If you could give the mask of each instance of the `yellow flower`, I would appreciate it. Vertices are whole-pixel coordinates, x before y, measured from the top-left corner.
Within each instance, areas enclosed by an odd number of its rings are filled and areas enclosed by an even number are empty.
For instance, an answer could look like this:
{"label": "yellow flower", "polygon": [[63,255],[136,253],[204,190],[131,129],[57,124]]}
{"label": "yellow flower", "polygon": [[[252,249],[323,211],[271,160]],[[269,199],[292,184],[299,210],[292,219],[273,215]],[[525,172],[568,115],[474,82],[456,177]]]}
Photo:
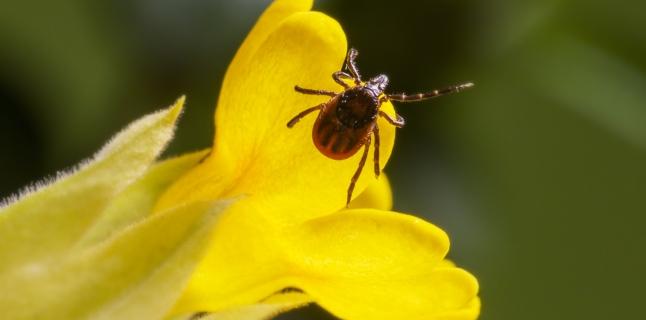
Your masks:
{"label": "yellow flower", "polygon": [[[263,14],[237,53],[224,78],[215,118],[216,134],[210,155],[176,181],[158,201],[155,210],[159,212],[198,202],[241,197],[223,213],[215,227],[206,255],[195,271],[173,312],[179,315],[197,312],[259,312],[260,308],[269,314],[314,301],[335,315],[347,319],[475,319],[479,313],[478,284],[472,275],[444,260],[449,248],[448,237],[442,230],[418,218],[390,211],[390,190],[385,179],[380,179],[370,191],[352,204],[353,209],[344,209],[346,188],[359,160],[360,153],[344,161],[330,160],[318,152],[311,141],[311,129],[315,116],[307,117],[293,129],[286,128],[286,122],[303,109],[323,102],[321,97],[300,95],[293,91],[294,85],[335,91],[339,89],[330,76],[341,67],[347,49],[345,34],[337,22],[324,14],[310,11],[311,1],[276,0]],[[391,153],[395,137],[395,128],[380,118],[381,138],[381,164],[385,165]],[[359,195],[375,178],[367,165],[355,189]],[[393,116],[394,110],[390,103],[384,103],[382,110]],[[284,293],[284,288],[298,288],[297,292]]]}
{"label": "yellow flower", "polygon": [[[392,212],[390,188],[384,175],[377,181],[368,168],[356,185],[357,198],[345,209],[345,190],[358,162],[358,155],[344,161],[333,161],[318,153],[310,138],[313,117],[306,118],[295,129],[287,129],[285,123],[303,108],[320,103],[320,97],[299,95],[292,91],[294,85],[333,90],[337,89],[329,76],[340,67],[346,52],[346,37],[337,22],[322,13],[310,12],[311,1],[278,0],[264,13],[234,58],[224,81],[216,116],[216,136],[213,149],[161,162],[153,163],[173,136],[175,122],[182,109],[183,97],[172,107],[147,116],[127,127],[90,160],[77,169],[0,204],[0,311],[8,319],[50,318],[55,319],[156,319],[210,312],[212,319],[261,319],[314,301],[343,319],[476,319],[480,309],[477,279],[445,259],[450,244],[444,231],[414,216]],[[395,133],[394,128],[381,120],[381,165],[385,164],[391,154]],[[381,109],[393,116],[393,106],[386,102]]]}

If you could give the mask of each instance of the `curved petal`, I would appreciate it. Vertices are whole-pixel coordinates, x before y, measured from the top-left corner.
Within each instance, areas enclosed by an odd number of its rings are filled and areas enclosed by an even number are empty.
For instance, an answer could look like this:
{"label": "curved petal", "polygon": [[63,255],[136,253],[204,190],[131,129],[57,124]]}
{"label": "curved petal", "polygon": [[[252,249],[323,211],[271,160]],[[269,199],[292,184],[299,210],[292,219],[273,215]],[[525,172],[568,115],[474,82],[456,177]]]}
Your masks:
{"label": "curved petal", "polygon": [[417,218],[406,215],[367,209],[363,210],[345,210],[336,214],[309,221],[297,229],[291,230],[285,236],[290,238],[288,250],[289,263],[298,276],[294,285],[303,289],[319,304],[339,317],[346,319],[442,319],[453,315],[455,319],[468,319],[473,313],[463,312],[477,295],[478,287],[476,279],[465,271],[441,262],[448,249],[448,238],[442,230]]}
{"label": "curved petal", "polygon": [[299,226],[285,230],[283,235],[288,243],[287,252],[290,256],[289,260],[310,274],[332,274],[339,277],[374,279],[407,277],[425,274],[431,269],[436,267],[449,250],[449,241],[445,232],[433,225],[413,216],[393,212],[370,209],[353,209],[314,219]]}
{"label": "curved petal", "polygon": [[295,13],[310,11],[314,0],[276,0],[265,10],[245,39],[236,54],[226,73],[221,91],[227,92],[234,88],[235,83],[230,80],[235,77],[234,75],[239,73],[241,69],[250,62],[254,54],[258,48],[283,20]]}
{"label": "curved petal", "polygon": [[[199,318],[203,320],[260,320],[271,319],[276,316],[287,311],[301,307],[311,303],[311,298],[303,293],[295,293],[283,293],[274,295],[258,303],[239,307],[212,313]],[[183,317],[176,319],[193,319],[193,317]]]}
{"label": "curved petal", "polygon": [[464,320],[477,319],[480,313],[481,305],[481,301],[479,297],[476,297],[470,301],[467,305],[462,308],[456,310],[445,312],[436,316],[436,320]]}
{"label": "curved petal", "polygon": [[76,242],[76,247],[83,247],[103,241],[118,231],[150,215],[151,210],[160,194],[176,179],[196,164],[208,154],[209,150],[203,150],[158,162],[147,171],[139,180],[135,181],[114,197],[100,215],[85,232],[82,238]]}
{"label": "curved petal", "polygon": [[378,179],[371,182],[367,188],[357,197],[350,203],[349,207],[350,209],[369,208],[383,210],[391,210],[393,203],[391,187],[389,181],[386,175],[382,173]]}
{"label": "curved petal", "polygon": [[388,320],[392,319],[457,320],[477,319],[479,308],[473,304],[478,289],[476,279],[464,270],[457,268],[437,269],[429,271],[427,275],[414,277],[407,279],[385,279],[369,281],[359,281],[355,279],[319,278],[303,278],[302,286],[313,299],[324,308],[342,319],[361,319]]}
{"label": "curved petal", "polygon": [[199,261],[206,246],[206,241],[220,213],[229,203],[223,201],[211,203],[196,203],[171,210],[143,220],[123,230],[104,242],[83,249],[56,255],[50,259],[26,263],[18,269],[0,273],[0,287],[3,293],[0,299],[0,307],[3,319],[160,319],[178,298],[181,290]]}
{"label": "curved petal", "polygon": [[202,311],[215,312],[239,306],[257,303],[274,294],[284,288],[290,286],[283,279],[290,270],[284,268],[283,258],[276,233],[277,228],[267,221],[263,221],[261,215],[252,208],[245,208],[245,214],[232,207],[240,204],[245,198],[232,205],[230,210],[221,217],[215,227],[209,248],[194,273],[172,313],[179,314]]}
{"label": "curved petal", "polygon": [[183,108],[184,97],[180,97],[171,108],[150,114],[130,124],[101,149],[93,158],[69,173],[62,173],[54,180],[38,184],[33,188],[28,189],[20,198],[14,198],[12,202],[0,201],[0,270],[0,274],[6,274],[8,269],[23,266],[41,260],[49,260],[71,249],[115,196],[135,180],[142,176],[163,150],[174,135],[175,124]]}
{"label": "curved petal", "polygon": [[[178,181],[160,201],[158,209],[188,202],[247,194],[254,205],[266,209],[263,214],[285,223],[295,223],[340,209],[345,204],[346,190],[359,161],[360,153],[344,161],[331,160],[320,153],[312,143],[311,132],[316,115],[305,118],[294,129],[288,129],[285,124],[300,111],[326,101],[326,97],[297,94],[293,88],[296,84],[313,88],[339,91],[339,86],[331,79],[331,74],[341,68],[346,51],[345,35],[337,22],[324,14],[316,12],[294,13],[284,20],[256,51],[252,58],[236,72],[227,74],[227,90],[222,91],[217,112],[216,138],[213,154],[203,163]],[[395,128],[380,118],[381,138],[381,166],[387,162],[394,144]],[[355,195],[360,194],[374,177],[371,160],[367,164],[355,190]],[[382,109],[388,113],[394,113],[391,103],[384,103]]]}

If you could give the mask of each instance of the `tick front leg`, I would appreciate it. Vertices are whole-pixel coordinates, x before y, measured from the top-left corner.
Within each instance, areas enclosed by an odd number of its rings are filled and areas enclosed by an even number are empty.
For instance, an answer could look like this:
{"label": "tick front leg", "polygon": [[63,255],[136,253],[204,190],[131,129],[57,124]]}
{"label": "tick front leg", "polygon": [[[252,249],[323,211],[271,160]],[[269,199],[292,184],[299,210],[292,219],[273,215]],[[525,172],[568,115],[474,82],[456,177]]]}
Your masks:
{"label": "tick front leg", "polygon": [[332,74],[332,76],[335,82],[344,87],[345,90],[350,89],[350,87],[343,79],[351,80],[355,79],[350,75],[342,71],[338,71]]}
{"label": "tick front leg", "polygon": [[356,183],[361,173],[367,159],[371,142],[371,138],[369,134],[364,144],[364,151],[358,167],[352,178],[347,192],[347,196],[346,207],[349,207],[349,204],[352,198],[352,194]]}
{"label": "tick front leg", "polygon": [[437,90],[430,91],[425,93],[407,94],[402,93],[400,94],[387,94],[388,99],[395,101],[404,102],[413,102],[425,100],[437,97],[448,94],[455,93],[465,90],[474,86],[474,83],[463,83],[465,84],[456,85]]}
{"label": "tick front leg", "polygon": [[373,134],[375,138],[375,143],[374,158],[373,163],[374,161],[374,170],[375,176],[377,179],[380,175],[380,171],[381,171],[379,162],[380,140],[379,128],[377,124],[375,124],[375,126],[373,130]]}
{"label": "tick front leg", "polygon": [[396,127],[401,128],[405,125],[405,119],[398,114],[396,114],[397,119],[396,120],[391,117],[391,116],[380,110],[379,113],[379,115],[387,120],[388,122]]}
{"label": "tick front leg", "polygon": [[299,121],[304,117],[310,113],[315,111],[320,110],[324,107],[325,104],[321,104],[307,109],[301,112],[293,118],[287,123],[287,128],[291,128]]}
{"label": "tick front leg", "polygon": [[356,58],[358,55],[358,50],[351,48],[348,53],[346,59],[346,65],[352,76],[354,80],[356,85],[359,85],[361,82],[361,77],[358,69],[356,65]]}
{"label": "tick front leg", "polygon": [[328,96],[335,97],[337,94],[333,92],[325,90],[321,90],[309,89],[303,88],[297,85],[293,88],[298,92],[303,94],[314,95],[323,95]]}

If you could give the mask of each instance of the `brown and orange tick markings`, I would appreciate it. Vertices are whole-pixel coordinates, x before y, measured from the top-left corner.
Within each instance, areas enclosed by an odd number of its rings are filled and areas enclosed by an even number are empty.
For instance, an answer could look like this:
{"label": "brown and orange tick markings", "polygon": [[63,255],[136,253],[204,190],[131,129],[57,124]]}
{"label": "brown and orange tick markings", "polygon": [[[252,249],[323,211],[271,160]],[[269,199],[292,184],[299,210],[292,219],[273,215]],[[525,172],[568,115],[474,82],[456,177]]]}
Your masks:
{"label": "brown and orange tick markings", "polygon": [[[371,142],[374,136],[374,170],[376,177],[380,175],[379,154],[379,146],[380,142],[377,118],[382,117],[390,124],[399,128],[403,127],[405,123],[404,119],[396,113],[396,120],[379,109],[384,101],[412,102],[424,100],[459,91],[472,87],[474,83],[466,83],[424,93],[412,94],[389,94],[384,92],[389,80],[387,76],[382,74],[363,82],[355,63],[358,51],[353,48],[348,51],[345,65],[350,73],[339,71],[332,74],[334,81],[345,88],[339,93],[323,90],[306,89],[296,85],[295,90],[303,94],[328,96],[332,98],[326,102],[304,110],[289,121],[286,126],[291,129],[297,122],[310,113],[319,110],[319,115],[314,125],[312,135],[314,143],[320,152],[331,159],[340,160],[346,159],[354,155],[363,145],[364,151],[356,171],[351,179],[347,194],[347,207],[352,197],[353,190],[367,159]],[[354,85],[349,85],[345,80],[351,80]]]}

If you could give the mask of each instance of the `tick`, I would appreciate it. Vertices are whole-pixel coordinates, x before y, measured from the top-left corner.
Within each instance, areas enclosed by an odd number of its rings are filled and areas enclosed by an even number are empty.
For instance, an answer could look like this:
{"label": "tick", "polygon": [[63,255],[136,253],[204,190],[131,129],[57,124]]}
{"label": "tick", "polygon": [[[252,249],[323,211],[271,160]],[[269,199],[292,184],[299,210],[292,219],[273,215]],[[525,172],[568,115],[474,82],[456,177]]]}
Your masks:
{"label": "tick", "polygon": [[[397,114],[394,118],[380,110],[381,104],[387,101],[410,102],[426,100],[472,87],[474,83],[466,83],[424,93],[410,94],[389,94],[384,92],[389,82],[388,76],[382,74],[363,82],[355,62],[358,52],[355,48],[351,48],[347,54],[345,66],[349,72],[339,71],[333,73],[331,78],[345,89],[339,93],[323,90],[307,89],[296,85],[295,90],[301,94],[330,96],[328,101],[302,111],[287,123],[287,127],[291,128],[305,116],[316,111],[320,112],[313,126],[312,135],[313,141],[318,150],[324,155],[335,160],[344,160],[354,155],[363,147],[363,153],[357,169],[351,179],[347,192],[346,208],[349,204],[355,185],[367,160],[372,139],[374,136],[374,172],[377,178],[380,174],[379,155],[380,136],[377,121],[378,117],[383,117],[389,124],[401,129],[405,124],[404,118]],[[346,80],[351,81],[353,85],[348,84]]]}

